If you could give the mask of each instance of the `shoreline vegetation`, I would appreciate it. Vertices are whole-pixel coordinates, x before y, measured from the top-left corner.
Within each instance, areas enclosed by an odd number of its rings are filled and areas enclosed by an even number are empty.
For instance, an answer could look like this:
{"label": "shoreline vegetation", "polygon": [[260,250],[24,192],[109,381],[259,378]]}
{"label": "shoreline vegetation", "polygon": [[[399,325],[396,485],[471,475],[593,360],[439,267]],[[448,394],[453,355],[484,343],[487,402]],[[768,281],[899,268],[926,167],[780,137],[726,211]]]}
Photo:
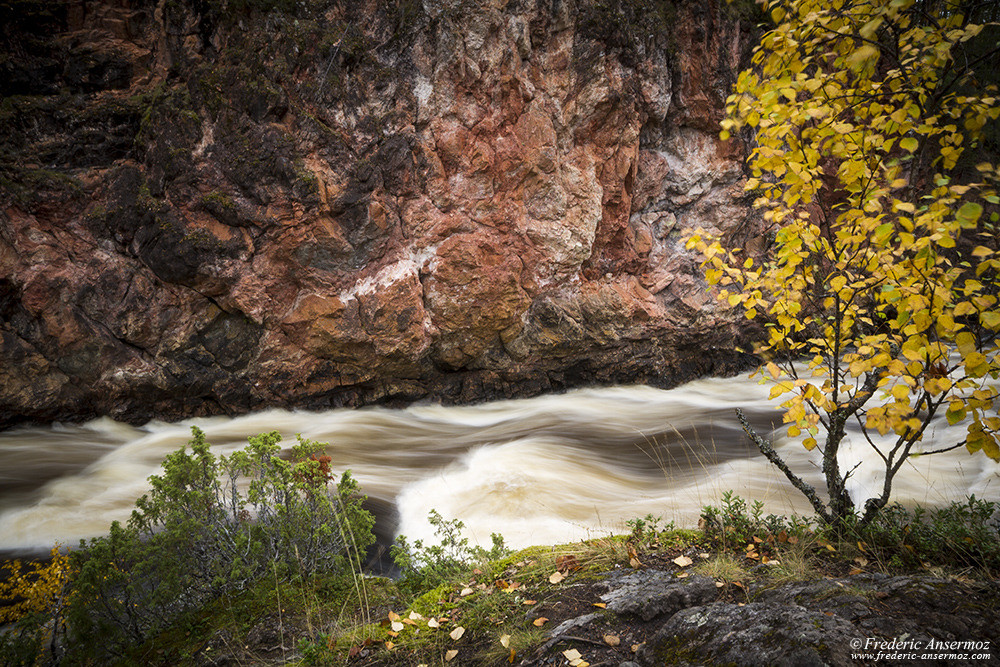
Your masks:
{"label": "shoreline vegetation", "polygon": [[[50,560],[33,563],[7,562],[2,565],[0,659],[4,665],[445,665],[569,665],[715,664],[737,650],[739,664],[767,664],[767,641],[750,653],[710,630],[715,619],[734,628],[745,622],[788,628],[812,624],[821,632],[797,648],[830,664],[864,664],[846,654],[851,636],[888,642],[905,633],[922,641],[994,641],[974,619],[994,617],[999,598],[1000,542],[997,504],[972,497],[938,509],[887,507],[873,523],[835,530],[812,519],[765,514],[763,505],[726,493],[718,505],[703,507],[698,530],[679,529],[651,515],[628,521],[629,533],[567,544],[510,551],[496,534],[489,549],[468,545],[461,520],[430,513],[436,543],[398,539],[390,552],[396,567],[393,579],[363,572],[374,519],[361,505],[364,496],[348,472],[336,479],[322,445],[301,439],[288,461],[278,456],[277,433],[254,436],[244,450],[217,458],[195,428],[190,445],[170,455],[128,523],[73,550],[53,548]],[[682,647],[676,638],[694,613],[700,620]]]}

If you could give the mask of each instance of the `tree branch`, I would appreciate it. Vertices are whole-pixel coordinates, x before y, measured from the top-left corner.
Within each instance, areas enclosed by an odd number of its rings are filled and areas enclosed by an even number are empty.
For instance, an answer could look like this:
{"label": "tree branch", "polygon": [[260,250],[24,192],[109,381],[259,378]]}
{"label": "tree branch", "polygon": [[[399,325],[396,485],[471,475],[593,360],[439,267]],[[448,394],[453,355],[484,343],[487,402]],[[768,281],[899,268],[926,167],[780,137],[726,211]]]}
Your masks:
{"label": "tree branch", "polygon": [[827,523],[831,522],[826,506],[819,497],[815,489],[796,475],[787,465],[774,449],[772,445],[757,434],[752,427],[741,409],[737,408],[736,413],[745,433],[754,443],[762,454],[774,465],[783,472],[792,485],[807,497],[819,516]]}

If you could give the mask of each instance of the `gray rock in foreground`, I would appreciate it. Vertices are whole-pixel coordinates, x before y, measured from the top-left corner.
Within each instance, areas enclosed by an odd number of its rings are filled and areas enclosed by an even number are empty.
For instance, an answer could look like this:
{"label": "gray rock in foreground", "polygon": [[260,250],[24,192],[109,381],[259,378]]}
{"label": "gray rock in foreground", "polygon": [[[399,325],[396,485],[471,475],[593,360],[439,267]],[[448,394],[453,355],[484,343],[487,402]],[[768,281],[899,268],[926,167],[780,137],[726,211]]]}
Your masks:
{"label": "gray rock in foreground", "polygon": [[751,667],[800,667],[832,665],[852,665],[850,640],[863,638],[861,634],[849,621],[795,605],[759,603],[740,605],[728,603],[714,603],[683,610],[673,615],[646,643],[637,656],[642,665],[687,664],[735,664]]}

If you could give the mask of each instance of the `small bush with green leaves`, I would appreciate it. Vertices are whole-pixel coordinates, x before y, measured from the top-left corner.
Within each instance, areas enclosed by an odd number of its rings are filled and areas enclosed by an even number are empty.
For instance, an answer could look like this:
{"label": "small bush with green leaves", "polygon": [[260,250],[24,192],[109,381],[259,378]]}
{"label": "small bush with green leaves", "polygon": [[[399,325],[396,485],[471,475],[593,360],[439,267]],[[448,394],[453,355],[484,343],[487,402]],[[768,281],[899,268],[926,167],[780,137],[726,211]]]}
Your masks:
{"label": "small bush with green leaves", "polygon": [[431,589],[468,570],[471,563],[501,558],[511,552],[505,547],[502,535],[491,533],[492,545],[488,550],[478,546],[470,547],[467,539],[461,535],[465,524],[458,519],[447,521],[435,510],[430,510],[428,520],[435,529],[436,543],[425,545],[422,540],[415,540],[412,546],[404,535],[398,536],[391,548],[391,554],[395,563],[401,572],[401,585],[414,591]]}
{"label": "small bush with green leaves", "polygon": [[758,500],[749,505],[744,499],[735,495],[731,490],[723,493],[720,507],[710,505],[702,508],[701,525],[707,537],[719,543],[723,546],[741,545],[751,541],[756,537],[763,539],[781,534],[795,536],[807,533],[814,522],[797,516],[785,517],[772,514],[763,515],[763,503]]}
{"label": "small bush with green leaves", "polygon": [[166,458],[162,474],[151,477],[152,491],[138,500],[127,526],[115,522],[107,536],[93,539],[72,555],[79,569],[68,614],[71,642],[98,661],[119,655],[126,646],[139,644],[213,598],[247,589],[263,577],[294,578],[358,568],[366,548],[373,542],[371,514],[364,510],[357,484],[347,472],[333,485],[329,457],[320,455],[323,446],[300,438],[287,461],[279,457],[280,434],[274,432],[251,437],[246,448],[227,456],[215,457],[202,432],[195,427],[189,449],[183,447]]}
{"label": "small bush with green leaves", "polygon": [[997,504],[971,496],[966,502],[954,502],[942,508],[928,509],[918,506],[911,511],[897,504],[888,506],[858,536],[868,548],[893,566],[913,568],[926,564],[959,567],[978,568],[994,572],[1000,571],[1000,508]]}

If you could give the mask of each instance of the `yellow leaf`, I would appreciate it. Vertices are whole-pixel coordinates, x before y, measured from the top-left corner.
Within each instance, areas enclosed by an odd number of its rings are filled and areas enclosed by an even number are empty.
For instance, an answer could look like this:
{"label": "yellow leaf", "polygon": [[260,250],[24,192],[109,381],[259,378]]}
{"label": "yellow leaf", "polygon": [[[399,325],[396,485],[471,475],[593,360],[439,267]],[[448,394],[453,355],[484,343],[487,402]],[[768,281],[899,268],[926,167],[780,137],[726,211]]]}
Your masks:
{"label": "yellow leaf", "polygon": [[803,445],[806,449],[811,451],[813,449],[817,446],[817,442],[815,438],[810,437],[803,440]]}
{"label": "yellow leaf", "polygon": [[993,311],[985,311],[980,316],[980,320],[985,327],[994,330],[1000,329],[1000,313]]}
{"label": "yellow leaf", "polygon": [[686,556],[682,555],[672,560],[672,562],[680,567],[686,567],[692,564],[693,560]]}
{"label": "yellow leaf", "polygon": [[511,638],[511,634],[503,634],[499,639],[501,645],[505,648],[509,648]]}
{"label": "yellow leaf", "polygon": [[919,146],[919,142],[916,138],[909,137],[902,139],[899,143],[899,147],[911,153],[915,152]]}
{"label": "yellow leaf", "polygon": [[946,412],[946,417],[949,424],[953,425],[963,420],[966,415],[966,409],[965,404],[961,401],[956,400],[951,402]]}
{"label": "yellow leaf", "polygon": [[534,626],[540,627],[546,623],[549,619],[545,617],[541,617],[537,618],[532,622]]}
{"label": "yellow leaf", "polygon": [[551,573],[548,579],[550,583],[554,584],[558,584],[566,578],[566,575],[561,572],[558,571]]}
{"label": "yellow leaf", "polygon": [[460,639],[464,634],[466,629],[462,626],[458,626],[452,630],[449,635],[452,639],[456,641]]}
{"label": "yellow leaf", "polygon": [[455,658],[458,654],[458,650],[448,650],[445,654],[445,662],[449,662]]}

